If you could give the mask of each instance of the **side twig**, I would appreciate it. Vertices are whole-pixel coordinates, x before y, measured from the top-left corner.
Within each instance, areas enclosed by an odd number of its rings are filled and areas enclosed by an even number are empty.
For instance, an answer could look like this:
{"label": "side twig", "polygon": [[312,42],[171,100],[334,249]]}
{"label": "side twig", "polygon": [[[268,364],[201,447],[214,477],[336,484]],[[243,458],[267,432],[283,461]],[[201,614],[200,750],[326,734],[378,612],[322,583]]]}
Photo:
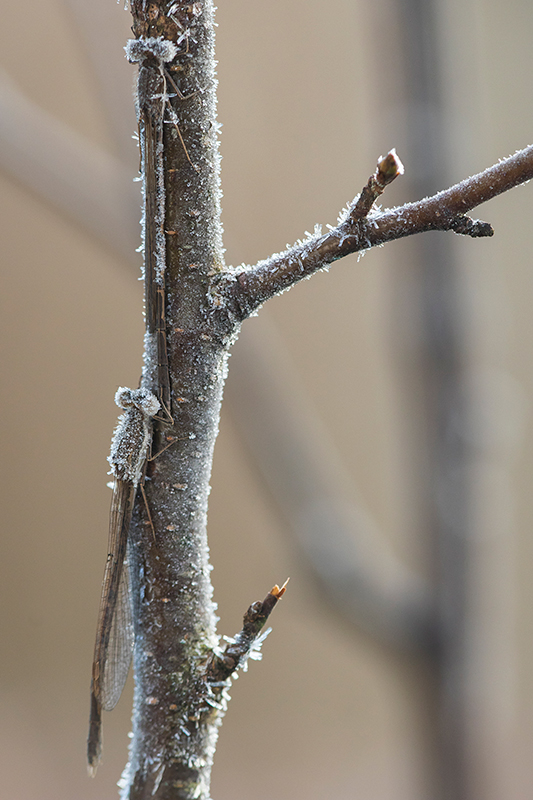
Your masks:
{"label": "side twig", "polygon": [[213,654],[207,669],[207,679],[211,684],[227,681],[239,668],[243,667],[254,651],[258,652],[258,647],[266,635],[259,635],[279,599],[284,595],[289,579],[280,587],[275,584],[263,601],[256,601],[249,607],[243,618],[243,626],[240,632],[232,639],[227,639],[227,644],[222,652]]}
{"label": "side twig", "polygon": [[403,166],[393,150],[379,162],[378,168],[363,191],[340,216],[338,225],[322,235],[320,231],[290,248],[252,266],[245,266],[231,272],[224,272],[214,283],[212,295],[215,307],[226,306],[236,320],[244,320],[269,298],[282,292],[297,282],[344,256],[414,234],[432,230],[451,230],[459,234],[480,237],[493,236],[493,230],[490,224],[464,216],[473,208],[522,183],[529,181],[533,176],[533,145],[482,172],[428,198],[384,211],[371,211],[374,201],[389,183],[403,172]]}
{"label": "side twig", "polygon": [[376,171],[371,177],[359,196],[355,201],[349,218],[352,223],[367,216],[378,197],[382,194],[386,187],[400,175],[404,174],[404,167],[393,148],[384,158],[380,158],[377,165]]}

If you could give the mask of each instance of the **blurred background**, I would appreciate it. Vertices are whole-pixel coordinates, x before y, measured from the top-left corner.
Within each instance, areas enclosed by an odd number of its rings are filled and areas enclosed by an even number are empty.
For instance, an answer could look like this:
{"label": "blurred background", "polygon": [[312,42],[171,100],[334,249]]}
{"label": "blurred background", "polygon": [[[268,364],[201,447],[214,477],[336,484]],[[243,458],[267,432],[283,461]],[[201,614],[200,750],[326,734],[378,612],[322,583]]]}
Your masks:
{"label": "blurred background", "polygon": [[[533,537],[533,333],[530,225],[533,189],[526,185],[498,198],[475,213],[494,224],[496,236],[485,241],[431,233],[344,260],[274,300],[244,327],[232,358],[212,480],[209,531],[221,633],[236,633],[248,604],[291,575],[290,589],[273,616],[263,659],[236,683],[216,756],[212,789],[215,800],[320,799],[411,800],[518,800],[533,795]],[[94,781],[86,776],[85,758],[91,657],[106,549],[109,500],[106,457],[117,411],[112,398],[118,385],[138,385],[143,331],[139,244],[136,128],[131,93],[134,71],[122,55],[131,19],[113,0],[26,0],[24,6],[3,2],[0,32],[0,221],[2,261],[2,500],[0,765],[3,796],[12,800],[111,800],[126,759],[132,687],[105,719],[104,761]],[[445,187],[532,142],[533,5],[525,0],[372,0],[292,0],[224,0],[217,14],[225,228],[228,263],[251,263],[291,243],[318,222],[334,224],[339,211],[363,187],[379,156],[395,145],[407,171],[386,193],[385,205],[399,204]]]}

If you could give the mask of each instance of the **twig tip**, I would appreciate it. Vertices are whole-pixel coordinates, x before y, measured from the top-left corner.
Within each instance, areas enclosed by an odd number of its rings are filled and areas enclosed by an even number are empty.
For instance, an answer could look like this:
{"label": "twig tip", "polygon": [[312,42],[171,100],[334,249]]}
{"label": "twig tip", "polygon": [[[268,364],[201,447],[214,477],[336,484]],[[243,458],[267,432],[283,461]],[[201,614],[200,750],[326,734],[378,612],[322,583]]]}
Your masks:
{"label": "twig tip", "polygon": [[276,583],[269,593],[278,600],[283,596],[286,591],[287,586],[290,580],[290,576],[284,583],[280,588]]}
{"label": "twig tip", "polygon": [[392,148],[385,157],[380,157],[377,167],[378,175],[378,179],[384,186],[391,182],[397,177],[404,174],[405,170],[404,166],[397,154],[395,148]]}

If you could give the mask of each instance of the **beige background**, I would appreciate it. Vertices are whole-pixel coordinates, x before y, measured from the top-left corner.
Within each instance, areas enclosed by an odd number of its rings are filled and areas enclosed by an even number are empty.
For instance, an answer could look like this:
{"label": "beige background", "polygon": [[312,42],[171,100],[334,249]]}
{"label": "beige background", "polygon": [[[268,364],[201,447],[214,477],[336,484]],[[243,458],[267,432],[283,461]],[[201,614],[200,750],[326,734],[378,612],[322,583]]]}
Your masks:
{"label": "beige background", "polygon": [[[2,530],[0,702],[0,795],[11,800],[108,800],[126,759],[131,689],[105,721],[105,761],[93,782],[85,776],[85,747],[91,655],[107,536],[106,456],[116,415],[113,397],[117,385],[137,385],[142,337],[141,288],[131,267],[4,168],[0,176],[2,279]],[[291,574],[290,592],[276,611],[263,659],[238,681],[222,732],[213,777],[215,800],[318,799],[419,800],[432,797],[430,691],[425,667],[415,658],[395,655],[348,629],[321,604],[238,435],[238,423],[225,408],[216,450],[209,527],[221,633],[235,633],[248,603]],[[394,144],[402,156],[405,124],[393,0],[292,0],[220,0],[218,39],[225,228],[228,263],[251,262],[293,241],[317,222],[330,223],[366,180],[378,156]],[[494,200],[479,213],[495,225],[496,237],[483,242],[455,238],[465,310],[468,371],[480,423],[471,478],[474,491],[469,718],[472,798],[518,800],[532,795],[533,592],[531,588],[533,496],[533,342],[531,232],[532,186]],[[415,352],[418,323],[411,299],[410,243],[406,241],[338,264],[269,304],[266,314],[278,330],[364,504],[399,557],[423,571],[428,559],[417,474],[424,455]],[[441,7],[440,32],[450,125],[447,133],[454,181],[530,143],[533,125],[531,98],[533,6],[528,0],[450,0]],[[30,0],[21,5],[3,1],[0,31],[0,63],[26,97],[109,153],[115,146],[91,57],[81,31],[83,3]],[[95,15],[108,20],[109,35],[99,21],[92,54],[116,52],[117,105],[129,95],[133,72],[120,51],[128,36],[128,14],[110,0],[91,0]],[[116,115],[126,138],[135,126],[132,109]],[[136,168],[135,145],[124,137],[121,156]],[[386,201],[391,204],[404,200],[399,180]],[[243,331],[264,324],[260,318],[246,323]]]}

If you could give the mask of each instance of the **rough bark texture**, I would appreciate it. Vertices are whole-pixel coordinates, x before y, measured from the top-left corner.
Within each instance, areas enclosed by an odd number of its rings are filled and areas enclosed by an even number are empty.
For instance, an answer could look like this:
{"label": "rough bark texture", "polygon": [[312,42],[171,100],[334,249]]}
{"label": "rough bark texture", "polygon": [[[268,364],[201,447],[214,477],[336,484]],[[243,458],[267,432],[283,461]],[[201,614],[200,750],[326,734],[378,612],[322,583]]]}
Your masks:
{"label": "rough bark texture", "polygon": [[[133,31],[137,37],[154,38],[161,36],[177,43],[178,55],[165,66],[181,93],[189,99],[170,98],[176,116],[174,125],[166,108],[161,108],[163,135],[164,225],[166,312],[173,427],[154,432],[154,452],[161,450],[170,435],[177,441],[149,464],[145,490],[154,526],[155,540],[139,495],[130,534],[130,556],[136,625],[134,716],[130,760],[122,779],[123,798],[207,798],[219,715],[222,709],[205,678],[206,660],[217,643],[206,533],[207,502],[213,451],[217,431],[229,340],[228,331],[214,328],[207,292],[210,276],[223,266],[220,218],[219,159],[216,122],[212,6],[209,0],[202,3],[132,3]],[[159,368],[155,338],[147,333],[143,386],[153,387]],[[155,90],[161,92],[163,81],[156,64],[151,65]],[[143,115],[140,107],[140,140],[145,136]],[[146,241],[145,261],[154,244]],[[168,95],[175,93],[167,79]]]}

